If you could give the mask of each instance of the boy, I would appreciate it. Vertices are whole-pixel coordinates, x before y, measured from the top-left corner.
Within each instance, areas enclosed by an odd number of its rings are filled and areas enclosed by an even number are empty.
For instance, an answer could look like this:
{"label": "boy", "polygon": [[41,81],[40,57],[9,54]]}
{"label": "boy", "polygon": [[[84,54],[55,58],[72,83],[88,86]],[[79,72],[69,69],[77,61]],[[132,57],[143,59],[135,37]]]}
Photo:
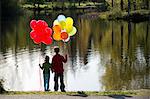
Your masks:
{"label": "boy", "polygon": [[67,55],[65,55],[65,59],[62,55],[59,54],[59,48],[55,48],[54,51],[56,54],[53,56],[52,61],[52,72],[56,73],[54,75],[54,82],[55,82],[54,86],[54,90],[57,91],[58,91],[59,83],[58,85],[58,80],[60,77],[60,88],[62,92],[65,92],[65,87],[63,77],[64,77],[63,74],[64,70],[63,67],[63,63],[66,63],[67,61]]}

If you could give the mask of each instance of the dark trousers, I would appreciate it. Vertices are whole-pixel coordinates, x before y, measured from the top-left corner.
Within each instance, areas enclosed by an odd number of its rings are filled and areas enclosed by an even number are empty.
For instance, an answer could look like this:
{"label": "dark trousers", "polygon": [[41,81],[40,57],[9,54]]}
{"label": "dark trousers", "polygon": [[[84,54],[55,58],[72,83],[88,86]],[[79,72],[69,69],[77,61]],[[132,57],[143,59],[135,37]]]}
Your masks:
{"label": "dark trousers", "polygon": [[48,91],[49,90],[49,86],[50,74],[43,74],[44,78],[44,87],[45,91]]}
{"label": "dark trousers", "polygon": [[54,90],[57,91],[58,91],[59,83],[58,85],[58,80],[60,77],[60,87],[61,91],[65,91],[64,87],[65,88],[64,81],[63,77],[64,79],[63,73],[55,73],[54,78],[54,82],[55,82],[54,86]]}

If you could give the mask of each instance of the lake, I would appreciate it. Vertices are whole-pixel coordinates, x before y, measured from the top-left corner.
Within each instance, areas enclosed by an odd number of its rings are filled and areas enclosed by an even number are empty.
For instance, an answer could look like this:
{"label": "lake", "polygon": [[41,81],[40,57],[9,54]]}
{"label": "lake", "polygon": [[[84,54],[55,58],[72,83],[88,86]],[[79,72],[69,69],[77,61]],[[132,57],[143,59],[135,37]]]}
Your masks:
{"label": "lake", "polygon": [[[25,11],[23,14],[13,17],[8,16],[2,19],[1,23],[0,42],[0,79],[4,79],[4,89],[11,91],[43,91],[43,75],[38,65],[43,63],[45,55],[50,56],[50,63],[52,58],[55,54],[53,50],[55,46],[59,46],[60,50],[60,54],[64,55],[67,54],[68,56],[68,62],[64,66],[64,75],[65,79],[64,80],[66,87],[66,91],[97,91],[120,90],[127,90],[146,89],[150,89],[150,28],[149,30],[150,25],[148,21],[138,23],[134,23],[120,20],[113,21],[109,21],[101,20],[97,17],[97,14],[88,15],[84,15],[82,11],[67,11],[49,11],[38,12],[32,11]],[[29,24],[32,19],[40,19],[45,20],[52,28],[52,22],[56,19],[59,14],[63,14],[66,16],[71,16],[74,20],[74,24],[77,28],[77,32],[75,36],[71,37],[70,41],[66,43],[59,41],[53,41],[53,44],[48,46],[43,44],[41,46],[34,44],[30,38],[29,34],[31,30]],[[54,74],[51,73],[50,82],[50,90],[53,91],[54,82],[53,79]]]}

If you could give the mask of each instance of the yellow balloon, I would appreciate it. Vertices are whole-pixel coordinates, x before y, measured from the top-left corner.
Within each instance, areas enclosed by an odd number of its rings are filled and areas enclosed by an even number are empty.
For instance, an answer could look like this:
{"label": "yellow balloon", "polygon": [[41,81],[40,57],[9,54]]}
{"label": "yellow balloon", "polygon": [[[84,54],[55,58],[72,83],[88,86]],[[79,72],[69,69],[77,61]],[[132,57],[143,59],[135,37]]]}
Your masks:
{"label": "yellow balloon", "polygon": [[72,30],[72,31],[68,33],[70,37],[71,36],[72,36],[76,34],[77,30],[74,26]]}
{"label": "yellow balloon", "polygon": [[66,20],[66,24],[69,25],[73,26],[73,19],[71,17],[67,17]]}
{"label": "yellow balloon", "polygon": [[69,25],[68,24],[65,28],[67,33],[71,32],[73,30],[73,26]]}
{"label": "yellow balloon", "polygon": [[53,39],[57,41],[63,40],[61,38],[61,33],[54,33],[53,35]]}
{"label": "yellow balloon", "polygon": [[59,25],[61,24],[57,21],[59,20],[56,20],[53,22],[53,26],[58,25]]}
{"label": "yellow balloon", "polygon": [[66,22],[64,21],[60,21],[60,25],[62,29],[65,29],[66,25]]}

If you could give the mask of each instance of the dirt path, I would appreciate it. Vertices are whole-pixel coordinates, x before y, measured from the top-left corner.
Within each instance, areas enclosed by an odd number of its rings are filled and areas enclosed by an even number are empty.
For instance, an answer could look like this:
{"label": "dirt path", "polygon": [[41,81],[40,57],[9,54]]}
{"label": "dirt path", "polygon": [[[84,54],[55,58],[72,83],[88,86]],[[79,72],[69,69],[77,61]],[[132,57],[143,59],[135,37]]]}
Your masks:
{"label": "dirt path", "polygon": [[114,96],[79,96],[75,95],[77,96],[62,95],[0,95],[0,99],[150,99],[150,96],[132,96],[134,97],[130,96],[120,96],[122,95]]}

